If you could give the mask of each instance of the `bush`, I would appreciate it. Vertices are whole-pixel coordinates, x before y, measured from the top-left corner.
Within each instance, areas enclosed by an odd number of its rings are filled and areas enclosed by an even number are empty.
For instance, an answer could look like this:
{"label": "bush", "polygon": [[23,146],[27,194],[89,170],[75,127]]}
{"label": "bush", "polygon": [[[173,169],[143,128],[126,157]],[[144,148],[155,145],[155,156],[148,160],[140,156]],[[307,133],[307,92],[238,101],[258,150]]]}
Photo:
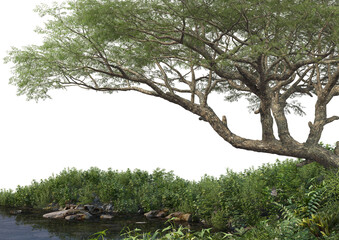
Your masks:
{"label": "bush", "polygon": [[[311,226],[320,222],[315,217],[312,221],[312,214],[331,214],[339,212],[339,174],[338,170],[327,170],[315,163],[309,164],[300,168],[296,166],[297,161],[288,159],[282,162],[278,160],[273,164],[267,164],[255,169],[250,169],[240,173],[227,170],[226,174],[218,178],[205,176],[198,182],[185,180],[176,176],[171,172],[157,169],[151,173],[140,170],[129,170],[121,172],[112,170],[104,171],[97,168],[92,168],[86,171],[71,169],[65,169],[59,174],[38,182],[34,181],[28,186],[18,186],[16,191],[6,190],[0,190],[0,205],[6,206],[29,207],[43,207],[53,203],[62,206],[68,203],[78,204],[105,203],[111,203],[117,212],[136,213],[140,208],[146,211],[165,208],[171,211],[182,211],[191,213],[198,219],[202,220],[220,230],[234,232],[236,237],[247,239],[248,235],[254,239],[259,238],[259,232],[269,239],[274,236],[280,239],[291,237],[296,239],[315,235],[316,230],[311,230]],[[289,219],[285,219],[282,210],[282,206],[290,210],[295,217],[306,222],[304,226],[294,226]],[[328,227],[329,233],[325,236],[329,238],[338,233],[338,223],[334,220],[325,220],[332,223]],[[280,232],[280,235],[274,235],[273,231]],[[317,234],[324,229],[320,229]]]}

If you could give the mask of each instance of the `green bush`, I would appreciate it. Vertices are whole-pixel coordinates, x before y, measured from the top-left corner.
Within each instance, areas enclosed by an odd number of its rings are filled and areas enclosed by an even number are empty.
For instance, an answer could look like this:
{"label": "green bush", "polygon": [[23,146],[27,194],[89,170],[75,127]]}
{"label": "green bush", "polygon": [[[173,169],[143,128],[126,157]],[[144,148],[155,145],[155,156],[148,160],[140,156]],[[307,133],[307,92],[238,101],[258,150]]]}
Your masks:
{"label": "green bush", "polygon": [[[225,174],[217,178],[209,176],[203,176],[199,182],[185,180],[176,176],[171,172],[157,169],[151,173],[140,170],[115,171],[111,169],[104,171],[97,168],[91,168],[85,171],[73,169],[65,169],[59,174],[38,182],[34,181],[28,186],[18,186],[15,191],[9,190],[0,190],[0,205],[22,207],[45,207],[52,203],[62,206],[68,203],[78,204],[105,203],[112,203],[116,212],[135,213],[141,208],[146,211],[158,209],[168,209],[172,211],[179,211],[188,212],[194,215],[195,219],[203,220],[217,229],[234,233],[233,238],[246,239],[307,239],[308,236],[315,237],[316,229],[307,227],[319,223],[316,217],[312,221],[312,215],[332,214],[334,221],[328,219],[329,225],[327,237],[329,239],[339,233],[338,224],[335,220],[339,209],[339,170],[327,170],[315,163],[310,164],[297,168],[296,163],[301,160],[289,160],[264,165],[256,169],[250,169],[240,173],[227,170]],[[307,221],[304,226],[296,226],[290,219],[286,219],[282,211],[282,207],[286,208],[296,218]],[[258,236],[262,234],[262,238]]]}

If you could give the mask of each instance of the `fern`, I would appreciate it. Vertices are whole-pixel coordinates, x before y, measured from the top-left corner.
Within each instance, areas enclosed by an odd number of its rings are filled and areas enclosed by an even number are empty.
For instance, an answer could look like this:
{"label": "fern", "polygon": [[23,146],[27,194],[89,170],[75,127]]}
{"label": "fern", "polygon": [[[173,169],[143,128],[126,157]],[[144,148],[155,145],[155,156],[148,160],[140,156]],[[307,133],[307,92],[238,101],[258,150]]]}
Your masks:
{"label": "fern", "polygon": [[276,202],[273,203],[278,206],[279,207],[280,207],[283,218],[287,220],[297,224],[301,223],[301,219],[300,219],[296,216],[295,211],[293,211],[290,209],[288,207]]}
{"label": "fern", "polygon": [[312,191],[307,194],[309,197],[310,195],[310,199],[307,205],[307,216],[310,217],[316,214],[321,205],[319,204],[322,202],[323,198],[323,193],[326,191],[323,189],[318,189],[313,191]]}

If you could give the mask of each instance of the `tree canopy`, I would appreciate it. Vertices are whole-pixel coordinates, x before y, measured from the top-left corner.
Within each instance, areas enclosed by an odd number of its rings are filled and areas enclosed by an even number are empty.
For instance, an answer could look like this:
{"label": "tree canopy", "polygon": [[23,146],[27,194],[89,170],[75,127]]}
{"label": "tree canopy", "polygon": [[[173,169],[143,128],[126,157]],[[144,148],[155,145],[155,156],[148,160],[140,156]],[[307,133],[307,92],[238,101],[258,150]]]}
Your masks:
{"label": "tree canopy", "polygon": [[[10,83],[17,86],[19,94],[35,100],[49,98],[48,91],[73,86],[99,91],[112,93],[118,91],[134,91],[161,98],[178,105],[207,121],[218,134],[226,141],[237,148],[302,158],[308,161],[316,161],[325,166],[339,167],[338,145],[334,152],[327,150],[318,144],[325,125],[339,119],[339,116],[327,116],[326,107],[331,100],[339,95],[339,56],[338,52],[339,38],[339,8],[336,1],[326,0],[128,0],[74,0],[51,6],[41,5],[36,9],[43,16],[48,16],[45,26],[36,30],[45,37],[42,44],[12,49],[5,61],[14,62],[14,71]],[[214,91],[225,95],[225,100],[235,102],[243,96],[248,100],[251,108],[260,118],[262,129],[262,137],[258,140],[244,138],[235,134],[227,123],[227,116],[217,116],[208,103],[209,97]],[[292,111],[298,114],[304,114],[297,97],[307,96],[316,97],[314,122],[309,122],[309,134],[305,142],[301,143],[295,140],[290,134],[286,114]],[[277,128],[277,134],[274,133],[274,124]]]}

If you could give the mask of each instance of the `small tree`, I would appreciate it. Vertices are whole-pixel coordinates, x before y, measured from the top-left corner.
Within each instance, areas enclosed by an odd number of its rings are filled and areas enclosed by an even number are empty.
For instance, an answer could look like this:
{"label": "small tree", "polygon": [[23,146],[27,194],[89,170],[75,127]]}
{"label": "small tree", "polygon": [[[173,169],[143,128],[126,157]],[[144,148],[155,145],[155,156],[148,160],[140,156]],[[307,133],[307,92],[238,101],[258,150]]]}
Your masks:
{"label": "small tree", "polygon": [[[161,98],[178,105],[207,121],[215,131],[226,141],[237,148],[301,158],[317,162],[325,166],[339,167],[339,155],[318,145],[325,125],[339,119],[339,116],[327,116],[326,107],[331,100],[339,95],[339,57],[338,53],[339,25],[339,8],[335,0],[183,0],[74,0],[60,5],[41,6],[36,9],[42,16],[47,15],[51,20],[46,22],[45,27],[36,30],[45,37],[42,46],[29,46],[22,49],[13,48],[5,61],[14,63],[14,73],[9,83],[18,86],[18,94],[27,95],[28,99],[44,99],[48,97],[48,90],[76,86],[92,90],[112,93],[116,91],[134,91]],[[215,91],[225,95],[225,100],[236,101],[241,97],[247,98],[253,111],[260,115],[262,130],[262,140],[247,139],[233,133],[227,122],[226,116],[218,117],[208,103],[209,96]],[[309,132],[306,142],[300,143],[291,136],[286,115],[291,110],[298,114],[304,114],[296,98],[310,95],[316,98],[314,122],[309,122]],[[277,126],[278,136],[274,135],[273,125]]]}

